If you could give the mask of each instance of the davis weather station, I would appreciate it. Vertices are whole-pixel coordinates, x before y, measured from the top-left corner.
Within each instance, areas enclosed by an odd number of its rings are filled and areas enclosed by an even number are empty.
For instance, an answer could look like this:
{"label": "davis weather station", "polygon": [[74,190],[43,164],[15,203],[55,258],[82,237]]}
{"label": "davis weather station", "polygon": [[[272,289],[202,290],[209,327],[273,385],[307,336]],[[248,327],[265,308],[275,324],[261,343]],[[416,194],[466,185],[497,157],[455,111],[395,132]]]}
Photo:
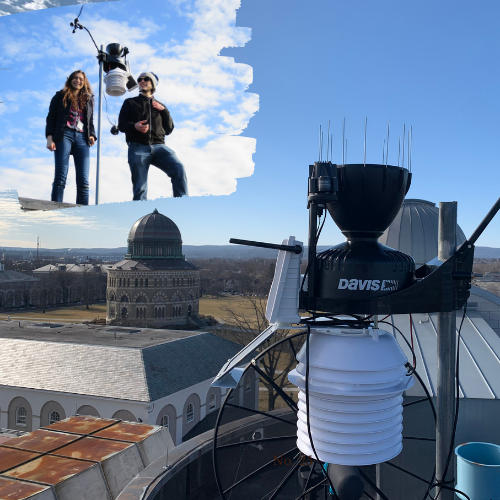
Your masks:
{"label": "davis weather station", "polygon": [[[388,499],[380,483],[380,463],[401,469],[398,473],[421,480],[423,493],[418,498],[424,498],[490,500],[490,496],[477,496],[473,480],[455,476],[455,435],[459,408],[456,396],[459,389],[457,344],[471,286],[474,243],[500,208],[500,198],[470,238],[456,248],[456,202],[441,203],[439,217],[439,257],[416,269],[413,257],[377,242],[399,212],[411,184],[412,174],[407,168],[386,164],[336,164],[321,160],[309,166],[307,185],[307,207],[309,214],[307,269],[301,274],[304,244],[290,235],[280,245],[244,240],[229,240],[233,243],[279,249],[278,258],[265,314],[270,325],[222,368],[212,385],[231,388],[219,413],[215,429],[213,449],[214,472],[221,499],[322,499]],[[394,314],[438,313],[437,344],[437,407],[418,372],[413,341],[401,334],[407,358],[396,338],[399,330],[386,319]],[[434,471],[425,478],[390,461],[404,455],[409,442],[433,447]],[[426,406],[436,439],[404,433],[403,406],[406,414]],[[318,254],[318,239],[329,215],[346,237],[346,241]],[[246,401],[246,388],[256,380],[265,385],[269,400]],[[403,395],[415,384],[420,384],[427,397],[405,403]],[[226,430],[238,422],[249,430],[244,437]],[[463,309],[464,314],[457,317],[457,311]]]}

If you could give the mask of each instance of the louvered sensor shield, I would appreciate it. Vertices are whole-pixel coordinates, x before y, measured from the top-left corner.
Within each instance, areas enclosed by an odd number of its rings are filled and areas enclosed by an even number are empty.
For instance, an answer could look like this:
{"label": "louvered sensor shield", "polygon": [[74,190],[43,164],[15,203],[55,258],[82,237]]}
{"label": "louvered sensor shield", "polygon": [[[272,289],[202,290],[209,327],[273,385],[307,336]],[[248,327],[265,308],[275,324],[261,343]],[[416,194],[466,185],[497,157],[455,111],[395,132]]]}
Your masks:
{"label": "louvered sensor shield", "polygon": [[[309,353],[310,366],[308,387],[310,428],[315,451],[321,461],[335,464],[360,466],[384,462],[397,456],[402,451],[402,392],[414,385],[413,377],[407,375],[405,364],[407,360],[394,337],[385,331],[376,329],[318,328],[311,330]],[[306,376],[306,349],[305,344],[298,355],[299,365],[288,375],[290,382],[299,387],[299,409],[298,413],[297,446],[306,456],[316,457],[310,443],[307,421]]]}

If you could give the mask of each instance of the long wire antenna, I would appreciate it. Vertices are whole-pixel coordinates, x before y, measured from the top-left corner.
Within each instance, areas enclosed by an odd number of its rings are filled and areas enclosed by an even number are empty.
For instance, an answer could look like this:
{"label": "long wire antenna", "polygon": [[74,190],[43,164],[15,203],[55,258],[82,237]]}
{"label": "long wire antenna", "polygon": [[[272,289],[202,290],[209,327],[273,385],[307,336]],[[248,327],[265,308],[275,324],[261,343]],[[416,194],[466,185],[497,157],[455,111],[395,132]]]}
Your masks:
{"label": "long wire antenna", "polygon": [[327,162],[329,161],[329,157],[330,143],[330,119],[328,122],[327,145],[327,149],[326,151],[327,155],[327,159],[326,157]]}
{"label": "long wire antenna", "polygon": [[390,120],[388,120],[387,135],[386,155],[386,166],[387,168],[388,160],[389,142],[389,136]]}
{"label": "long wire antenna", "polygon": [[398,151],[398,168],[400,165],[400,161],[401,145],[401,138],[399,135]]}
{"label": "long wire antenna", "polygon": [[342,160],[343,166],[345,163],[345,117],[343,120],[343,151]]}
{"label": "long wire antenna", "polygon": [[402,157],[402,168],[404,168],[404,155],[405,139],[405,125],[404,123],[403,134],[403,140]]}
{"label": "long wire antenna", "polygon": [[345,160],[347,163],[347,138],[345,141]]}
{"label": "long wire antenna", "polygon": [[333,134],[331,134],[330,141],[330,157],[332,161],[333,158]]}
{"label": "long wire antenna", "polygon": [[367,117],[365,117],[365,121],[364,140],[364,167],[366,167],[366,146],[367,128]]}
{"label": "long wire antenna", "polygon": [[383,145],[383,153],[382,164],[386,163],[385,162],[385,140],[384,138]]}
{"label": "long wire antenna", "polygon": [[411,173],[412,163],[411,161],[412,157],[412,125],[410,128],[410,142],[409,147],[410,153],[409,166],[409,170]]}
{"label": "long wire antenna", "polygon": [[321,150],[322,146],[321,141],[322,134],[321,129],[321,124],[319,127],[319,150],[318,161],[321,162]]}
{"label": "long wire antenna", "polygon": [[408,150],[407,154],[408,158],[408,167],[410,170],[410,131],[408,131]]}

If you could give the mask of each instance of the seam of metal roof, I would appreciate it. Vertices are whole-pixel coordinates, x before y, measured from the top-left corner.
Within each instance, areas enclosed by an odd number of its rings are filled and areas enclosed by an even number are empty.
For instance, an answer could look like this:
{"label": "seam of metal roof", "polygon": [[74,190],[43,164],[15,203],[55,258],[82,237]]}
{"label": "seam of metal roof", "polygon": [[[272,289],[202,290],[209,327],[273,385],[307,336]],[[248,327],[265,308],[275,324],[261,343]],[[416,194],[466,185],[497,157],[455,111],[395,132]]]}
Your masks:
{"label": "seam of metal roof", "polygon": [[[460,347],[464,348],[469,356],[475,368],[481,379],[482,379],[488,390],[488,391],[493,398],[496,398],[496,395],[492,388],[488,382],[476,358],[469,347],[463,335],[465,330],[462,326],[461,343]],[[464,360],[464,354],[460,351],[460,368],[467,368],[463,366],[466,358]],[[472,397],[465,393],[464,397]],[[456,329],[457,339],[458,337],[458,329]],[[464,380],[461,376],[459,380]],[[465,326],[465,319],[463,324]],[[476,397],[477,393],[474,394]],[[465,371],[469,373],[466,369]]]}

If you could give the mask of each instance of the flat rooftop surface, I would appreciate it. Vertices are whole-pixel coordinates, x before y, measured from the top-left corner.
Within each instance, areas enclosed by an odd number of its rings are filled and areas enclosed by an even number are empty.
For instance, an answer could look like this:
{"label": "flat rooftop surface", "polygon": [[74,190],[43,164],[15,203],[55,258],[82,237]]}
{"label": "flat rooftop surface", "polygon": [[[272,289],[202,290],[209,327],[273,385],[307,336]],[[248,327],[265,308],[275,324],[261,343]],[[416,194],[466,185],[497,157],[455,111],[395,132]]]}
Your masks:
{"label": "flat rooftop surface", "polygon": [[81,344],[136,348],[144,348],[194,336],[205,333],[201,330],[193,331],[125,327],[106,325],[64,324],[65,323],[18,320],[0,320],[0,338]]}

